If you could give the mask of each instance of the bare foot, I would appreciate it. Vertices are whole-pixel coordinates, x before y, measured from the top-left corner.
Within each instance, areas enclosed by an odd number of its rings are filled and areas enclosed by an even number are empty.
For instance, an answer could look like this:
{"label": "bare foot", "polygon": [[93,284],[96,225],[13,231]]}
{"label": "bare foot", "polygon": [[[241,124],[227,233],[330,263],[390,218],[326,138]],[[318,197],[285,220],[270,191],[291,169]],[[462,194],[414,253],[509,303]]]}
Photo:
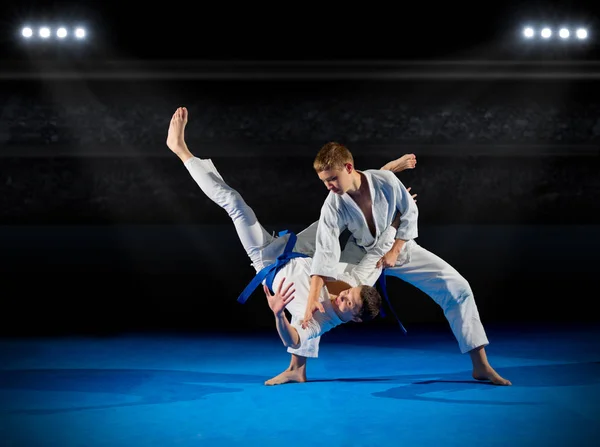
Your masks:
{"label": "bare foot", "polygon": [[306,382],[306,376],[304,371],[299,369],[291,370],[288,369],[276,376],[266,381],[264,385],[278,385],[288,383],[301,383]]}
{"label": "bare foot", "polygon": [[188,110],[184,107],[179,107],[175,112],[170,122],[166,144],[175,153],[177,153],[187,149],[184,136],[184,132],[188,119]]}
{"label": "bare foot", "polygon": [[498,374],[492,367],[482,369],[478,370],[474,369],[472,374],[473,378],[477,380],[488,381],[496,385],[505,386],[509,386],[513,384],[509,380],[505,379]]}
{"label": "bare foot", "polygon": [[395,172],[400,172],[407,169],[415,169],[417,161],[415,154],[405,154],[397,160],[393,170]]}

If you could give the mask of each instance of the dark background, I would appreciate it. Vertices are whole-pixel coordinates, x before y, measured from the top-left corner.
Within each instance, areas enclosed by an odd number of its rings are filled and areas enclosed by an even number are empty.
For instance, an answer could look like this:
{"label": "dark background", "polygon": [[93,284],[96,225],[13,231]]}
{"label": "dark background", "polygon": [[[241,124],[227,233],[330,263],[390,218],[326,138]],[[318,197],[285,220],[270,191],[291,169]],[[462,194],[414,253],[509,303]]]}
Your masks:
{"label": "dark background", "polygon": [[[417,154],[418,167],[399,178],[419,194],[420,244],[454,265],[470,281],[484,322],[570,322],[599,321],[595,311],[600,242],[599,193],[600,89],[594,29],[596,10],[515,2],[472,7],[476,15],[466,17],[457,6],[405,6],[392,13],[385,8],[328,10],[321,5],[247,10],[235,4],[192,11],[183,4],[153,12],[132,2],[86,2],[74,8],[69,2],[5,4],[0,91],[0,234],[3,334],[106,333],[133,330],[255,330],[272,327],[272,317],[259,291],[244,307],[235,300],[254,273],[225,212],[205,198],[165,143],[169,119],[176,107],[184,105],[191,111],[186,140],[196,156],[211,157],[226,180],[244,196],[268,231],[301,230],[316,219],[326,192],[310,165],[321,144],[336,139],[352,149],[359,169],[375,168],[409,151]],[[90,40],[80,47],[19,42],[18,31],[22,20],[52,19],[63,14],[91,25]],[[589,24],[592,38],[585,45],[525,45],[518,37],[521,21],[536,14],[556,23],[562,17]],[[404,325],[445,322],[440,309],[422,293],[393,277],[387,288]],[[386,316],[369,325],[394,325],[394,319]]]}

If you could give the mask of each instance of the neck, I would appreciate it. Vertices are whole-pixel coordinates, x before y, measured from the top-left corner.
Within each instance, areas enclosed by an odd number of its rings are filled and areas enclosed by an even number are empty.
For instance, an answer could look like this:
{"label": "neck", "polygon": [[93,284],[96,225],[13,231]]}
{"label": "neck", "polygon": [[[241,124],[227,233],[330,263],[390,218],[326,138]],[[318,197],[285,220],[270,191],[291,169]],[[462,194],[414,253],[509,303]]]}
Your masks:
{"label": "neck", "polygon": [[367,186],[368,188],[367,182],[363,180],[364,174],[360,173],[361,172],[355,170],[352,174],[353,181],[352,186],[347,192],[352,198],[356,198],[362,196],[365,192]]}
{"label": "neck", "polygon": [[337,295],[331,295],[330,293],[330,297],[329,297],[332,308],[336,315],[342,320],[343,320],[343,315],[341,314],[339,309],[335,301],[337,297]]}

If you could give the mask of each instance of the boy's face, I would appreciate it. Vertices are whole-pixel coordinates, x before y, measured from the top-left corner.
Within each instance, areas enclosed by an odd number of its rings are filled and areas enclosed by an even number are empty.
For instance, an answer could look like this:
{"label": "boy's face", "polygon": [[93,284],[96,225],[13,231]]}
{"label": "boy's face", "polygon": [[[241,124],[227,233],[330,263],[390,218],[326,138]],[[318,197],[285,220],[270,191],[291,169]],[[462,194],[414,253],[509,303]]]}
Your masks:
{"label": "boy's face", "polygon": [[335,194],[342,195],[350,189],[352,185],[352,179],[353,165],[350,163],[346,163],[343,168],[339,169],[324,170],[318,173],[319,177],[323,182],[328,190],[334,192]]}
{"label": "boy's face", "polygon": [[339,312],[338,313],[340,317],[344,322],[353,321],[360,322],[361,320],[358,316],[361,312],[363,303],[360,295],[361,291],[361,287],[355,287],[341,291],[334,301],[334,305],[338,308]]}

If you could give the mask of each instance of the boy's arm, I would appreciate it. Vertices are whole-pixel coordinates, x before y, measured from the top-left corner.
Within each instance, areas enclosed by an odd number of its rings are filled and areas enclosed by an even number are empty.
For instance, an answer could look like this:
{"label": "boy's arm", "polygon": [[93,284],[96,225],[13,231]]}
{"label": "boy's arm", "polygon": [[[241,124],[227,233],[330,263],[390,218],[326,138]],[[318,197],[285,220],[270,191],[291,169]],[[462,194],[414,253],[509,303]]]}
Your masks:
{"label": "boy's arm", "polygon": [[307,300],[307,305],[303,322],[301,327],[306,328],[309,322],[312,318],[313,313],[317,311],[324,312],[324,309],[322,305],[319,301],[320,292],[325,284],[325,277],[318,275],[312,275],[310,278],[310,285],[309,292]]}
{"label": "boy's arm", "polygon": [[348,265],[339,279],[344,279],[344,277],[349,276],[354,279],[354,283],[358,285],[363,285],[374,286],[382,271],[379,261],[391,250],[395,240],[396,227],[390,226],[384,231],[378,239],[377,244],[368,251],[357,264],[348,264]]}
{"label": "boy's arm", "polygon": [[[406,228],[404,234],[410,233],[414,233],[416,238],[416,218],[419,214],[416,212],[416,200],[412,203],[413,207],[403,210],[403,205],[410,202],[406,200],[405,194],[401,191],[397,205],[397,209],[405,215],[404,218],[403,227]],[[395,263],[405,243],[409,238],[402,236],[401,231],[397,231],[396,235],[396,239],[391,247],[383,257],[377,263],[377,268],[390,267]],[[386,170],[394,173],[398,173],[408,169],[415,169],[417,161],[415,154],[406,154],[399,158],[391,161],[380,168],[380,170]],[[401,183],[401,190],[404,189],[408,194],[411,188],[405,188]],[[407,227],[415,227],[414,232]],[[412,194],[414,200],[417,194]]]}
{"label": "boy's arm", "polygon": [[366,253],[357,264],[349,264],[340,278],[348,275],[354,279],[356,284],[373,286],[376,282],[380,275],[382,270],[379,264],[380,259],[390,251],[395,241],[395,235],[400,223],[400,216],[397,212],[395,219],[391,224],[379,237],[375,246],[370,249]]}
{"label": "boy's arm", "polygon": [[294,295],[295,291],[293,288],[294,283],[292,282],[286,286],[284,290],[282,290],[285,281],[285,277],[281,282],[275,294],[271,294],[269,288],[265,285],[262,286],[267,299],[269,306],[273,312],[275,317],[277,331],[284,345],[284,346],[296,349],[300,346],[300,337],[297,330],[289,322],[284,312],[285,308],[295,297]]}
{"label": "boy's arm", "polygon": [[[416,205],[416,194],[410,195],[413,199],[412,203],[408,198],[411,188],[405,188],[403,184],[399,180],[400,194],[398,195],[397,210],[405,216],[402,223],[406,233],[413,233],[412,229],[407,227],[412,227],[412,221],[414,221],[416,227],[416,216],[418,216]],[[401,157],[385,164],[380,170],[387,170],[397,174],[407,169],[414,169],[417,163],[415,154],[406,154]],[[397,240],[393,249],[400,250],[408,238],[399,236],[402,231],[397,231]],[[398,230],[398,225],[395,226]],[[407,204],[409,206],[405,208]]]}
{"label": "boy's arm", "polygon": [[345,226],[339,211],[336,207],[332,200],[329,196],[322,207],[319,221],[316,233],[315,250],[311,267],[310,278],[310,285],[306,309],[302,326],[303,330],[307,328],[309,323],[312,319],[315,311],[325,312],[319,300],[320,293],[327,280],[335,279],[338,276],[337,269],[341,254],[341,249],[339,237]]}
{"label": "boy's arm", "polygon": [[376,266],[385,268],[394,266],[401,251],[406,241],[414,239],[418,237],[418,228],[417,224],[418,218],[418,210],[416,202],[410,192],[395,175],[390,177],[390,180],[394,182],[396,201],[396,209],[400,213],[400,223],[396,233],[394,243],[392,247],[381,259]]}
{"label": "boy's arm", "polygon": [[277,331],[284,345],[289,348],[298,349],[307,340],[320,336],[324,332],[322,327],[317,321],[313,319],[307,328],[302,328],[298,321],[293,326],[288,320],[284,311],[286,307],[294,298],[295,289],[293,289],[293,281],[284,288],[285,278],[283,278],[275,294],[271,294],[266,284],[263,287],[269,306],[274,313]]}
{"label": "boy's arm", "polygon": [[416,160],[416,156],[413,154],[406,154],[401,157],[397,159],[391,161],[387,163],[379,169],[384,170],[388,170],[397,173],[401,172],[407,169],[415,169],[417,161]]}

